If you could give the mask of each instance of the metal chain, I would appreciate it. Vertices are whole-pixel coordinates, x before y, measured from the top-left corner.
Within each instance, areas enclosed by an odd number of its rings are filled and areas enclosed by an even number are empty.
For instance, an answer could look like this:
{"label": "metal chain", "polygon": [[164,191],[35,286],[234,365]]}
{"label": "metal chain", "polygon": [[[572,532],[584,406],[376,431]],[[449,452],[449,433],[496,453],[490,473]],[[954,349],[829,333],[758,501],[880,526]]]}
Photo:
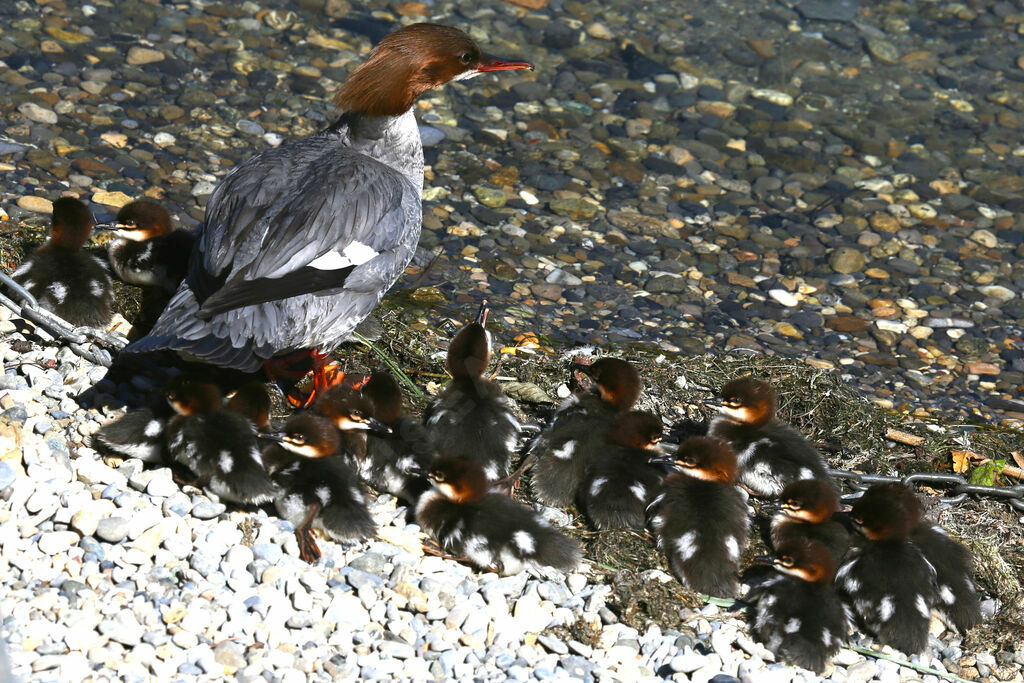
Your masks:
{"label": "metal chain", "polygon": [[86,326],[76,327],[52,312],[41,307],[35,297],[5,272],[0,269],[0,283],[6,286],[11,293],[21,300],[21,304],[0,293],[0,304],[12,311],[15,315],[30,321],[67,345],[74,353],[96,364],[110,368],[113,359],[111,354],[119,352],[128,342],[125,336],[115,332],[109,332]]}
{"label": "metal chain", "polygon": [[867,489],[870,485],[878,483],[900,483],[910,487],[916,484],[925,484],[950,489],[946,496],[940,496],[939,500],[950,505],[960,504],[971,494],[1003,499],[1016,510],[1024,512],[1024,484],[1008,487],[970,484],[961,475],[945,473],[914,473],[903,476],[893,476],[873,474],[865,474],[829,468],[828,473],[835,478],[848,482],[852,488],[861,492]]}

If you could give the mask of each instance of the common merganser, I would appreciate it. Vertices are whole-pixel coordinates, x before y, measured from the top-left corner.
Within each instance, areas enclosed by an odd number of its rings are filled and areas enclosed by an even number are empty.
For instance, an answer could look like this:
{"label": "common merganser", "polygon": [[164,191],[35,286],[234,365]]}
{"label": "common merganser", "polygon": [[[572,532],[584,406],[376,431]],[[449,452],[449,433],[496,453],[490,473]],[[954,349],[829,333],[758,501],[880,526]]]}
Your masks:
{"label": "common merganser", "polygon": [[322,556],[312,532],[317,528],[335,541],[352,541],[372,537],[376,532],[376,526],[367,507],[367,500],[357,473],[350,460],[339,455],[339,432],[329,420],[313,414],[303,413],[290,417],[281,432],[261,433],[259,438],[275,442],[263,450],[262,462],[279,490],[274,500],[278,514],[294,525],[301,558],[312,564]]}
{"label": "common merganser", "polygon": [[575,570],[581,559],[581,549],[576,541],[558,531],[534,510],[499,493],[489,492],[490,483],[480,464],[472,459],[443,457],[436,460],[425,474],[432,481],[433,489],[423,494],[417,503],[416,519],[424,531],[434,538],[443,551],[468,560],[481,569],[497,571],[502,574],[514,574],[526,568],[547,566],[566,571]]}
{"label": "common merganser", "polygon": [[373,406],[372,416],[391,429],[391,435],[379,435],[369,432],[366,439],[366,457],[360,465],[360,472],[366,482],[379,491],[386,491],[409,503],[415,503],[419,496],[431,486],[424,476],[408,474],[408,468],[415,465],[427,469],[437,456],[437,452],[426,428],[419,420],[403,413],[403,400],[400,386],[389,372],[379,371],[373,373],[361,388],[362,395],[370,400]]}
{"label": "common merganser", "polygon": [[937,599],[931,606],[948,624],[963,633],[982,621],[980,598],[974,582],[974,563],[972,554],[965,546],[950,537],[942,527],[923,519],[923,506],[920,499],[912,489],[900,483],[874,484],[861,499],[867,498],[867,502],[861,505],[875,505],[874,500],[880,497],[898,500],[911,518],[919,520],[910,533],[910,541],[919,548],[936,572]]}
{"label": "common merganser", "polygon": [[816,478],[831,481],[824,463],[819,453],[797,430],[776,418],[776,395],[770,384],[747,376],[729,382],[722,388],[720,413],[711,422],[707,435],[726,440],[738,456],[738,482],[757,496],[777,497],[787,484],[803,479]]}
{"label": "common merganser", "polygon": [[840,593],[852,607],[860,626],[877,637],[882,644],[887,644],[909,655],[920,652],[927,648],[931,609],[937,598],[936,571],[917,545],[910,540],[911,531],[919,524],[919,514],[898,495],[883,489],[870,490],[852,506],[851,517],[868,540],[851,548],[836,575],[835,584]]}
{"label": "common merganser", "polygon": [[171,349],[215,365],[253,373],[271,357],[301,350],[318,350],[313,356],[317,391],[327,388],[322,369],[326,352],[338,346],[373,309],[410,262],[420,235],[424,160],[417,124],[411,108],[424,91],[485,72],[533,68],[529,62],[504,60],[486,56],[464,31],[443,25],[421,23],[406,26],[385,37],[342,87],[337,100],[342,116],[325,131],[266,151],[238,165],[220,182],[211,197],[186,278],[149,335],[126,348],[135,352]]}
{"label": "common merganser", "polygon": [[642,383],[638,371],[627,361],[615,358],[601,358],[588,365],[574,365],[574,369],[586,373],[593,381],[591,391],[570,397],[560,405],[548,426],[536,439],[530,450],[529,457],[535,460],[531,472],[531,484],[539,500],[550,506],[567,506],[574,502],[586,471],[587,464],[596,452],[603,449],[608,428],[619,416],[632,408],[642,391]]}
{"label": "common merganser", "polygon": [[792,664],[820,673],[826,667],[831,657],[837,653],[848,635],[849,622],[842,604],[832,585],[836,567],[832,554],[823,544],[810,540],[790,539],[779,545],[771,557],[761,560],[772,565],[779,573],[748,592],[744,600],[755,605],[753,632],[769,649]]}
{"label": "common merganser", "polygon": [[661,439],[663,427],[659,416],[644,412],[629,412],[621,415],[607,432],[605,447],[596,452],[588,464],[578,497],[581,510],[596,529],[627,527],[642,530],[645,526],[647,506],[660,490],[665,474],[663,467],[650,464],[649,459],[657,452],[657,445]]}
{"label": "common merganser", "polygon": [[108,248],[108,259],[112,269],[122,281],[135,285],[160,288],[168,293],[175,292],[186,275],[189,259],[196,237],[188,230],[174,230],[169,211],[159,203],[146,199],[139,199],[124,205],[118,212],[114,223],[96,226],[100,229],[113,230],[116,236]]}
{"label": "common merganser", "polygon": [[725,441],[707,437],[694,437],[684,442],[674,456],[656,456],[650,462],[670,465],[675,471],[666,477],[661,491],[648,507],[648,525],[667,560],[670,570],[682,584],[696,591],[718,596],[735,596],[739,589],[738,566],[740,554],[747,544],[748,535],[747,496],[735,485],[736,456]]}
{"label": "common merganser", "polygon": [[199,484],[207,488],[224,500],[245,504],[261,504],[274,499],[276,489],[263,467],[254,424],[248,418],[225,409],[222,394],[217,386],[191,377],[180,376],[171,379],[167,385],[166,398],[177,414],[168,423],[165,431],[168,455],[172,461],[187,468],[195,475]]}
{"label": "common merganser", "polygon": [[484,301],[475,321],[464,326],[450,342],[445,365],[452,378],[424,413],[424,422],[437,452],[445,456],[469,458],[480,463],[489,479],[493,482],[507,475],[518,444],[520,425],[514,411],[514,405],[498,384],[483,376],[490,359],[491,349],[491,335],[486,329],[487,307]]}
{"label": "common merganser", "polygon": [[842,560],[850,544],[849,533],[846,526],[836,518],[840,505],[837,493],[829,482],[821,479],[805,479],[786,485],[779,498],[779,512],[771,519],[770,535],[771,547],[776,549],[789,540],[812,540],[820,543],[828,549],[837,563]]}
{"label": "common merganser", "polygon": [[11,274],[12,278],[34,296],[40,305],[73,325],[103,328],[110,323],[112,316],[113,287],[110,275],[101,260],[82,250],[89,237],[95,224],[95,219],[85,204],[75,198],[63,197],[54,202],[50,238]]}
{"label": "common merganser", "polygon": [[361,467],[367,456],[367,435],[372,432],[383,436],[391,434],[391,429],[373,416],[374,407],[372,402],[353,387],[339,384],[332,387],[318,397],[312,408],[312,412],[330,421],[340,433],[340,453],[349,459],[353,466]]}

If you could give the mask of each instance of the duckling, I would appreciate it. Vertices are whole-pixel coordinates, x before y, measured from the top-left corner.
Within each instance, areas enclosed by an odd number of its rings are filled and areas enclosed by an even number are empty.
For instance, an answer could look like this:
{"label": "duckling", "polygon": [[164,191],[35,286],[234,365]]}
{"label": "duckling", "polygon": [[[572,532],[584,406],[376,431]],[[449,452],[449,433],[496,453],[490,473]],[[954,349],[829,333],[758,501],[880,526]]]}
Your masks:
{"label": "duckling", "polygon": [[783,490],[779,499],[779,511],[771,520],[770,537],[771,547],[777,549],[785,542],[800,539],[818,541],[827,548],[837,563],[842,559],[850,545],[849,530],[836,518],[839,508],[839,499],[832,485],[822,479],[805,479],[788,484]]}
{"label": "duckling", "polygon": [[865,505],[872,505],[875,497],[893,497],[899,500],[911,517],[921,520],[914,527],[910,534],[910,541],[919,548],[936,572],[937,600],[931,605],[945,622],[963,633],[982,621],[980,599],[974,581],[973,557],[970,551],[960,543],[950,537],[942,527],[922,520],[923,508],[920,500],[912,489],[900,483],[877,484],[863,495],[869,500]]}
{"label": "duckling", "polygon": [[831,481],[825,465],[816,449],[791,426],[776,419],[776,394],[766,382],[748,377],[729,381],[722,390],[722,404],[719,414],[711,422],[708,435],[726,440],[738,455],[738,482],[756,496],[777,497],[786,485],[795,481],[813,478]]}
{"label": "duckling", "polygon": [[376,526],[370,513],[358,474],[348,458],[339,456],[340,440],[338,431],[330,420],[313,414],[303,413],[289,418],[281,432],[262,433],[259,437],[274,443],[263,450],[262,463],[280,491],[273,501],[279,515],[293,524],[302,560],[314,564],[322,555],[313,533],[315,528],[336,541],[354,541],[372,537],[376,534]]}
{"label": "duckling", "polygon": [[427,431],[421,422],[403,413],[403,401],[400,387],[392,375],[386,372],[374,372],[361,389],[362,395],[370,400],[373,406],[372,416],[391,429],[391,436],[377,436],[371,432],[367,436],[366,458],[361,464],[360,471],[365,481],[378,490],[389,492],[408,503],[413,503],[431,486],[425,477],[410,475],[406,469],[414,465],[427,469],[436,457],[436,451]]}
{"label": "duckling", "polygon": [[224,409],[222,394],[215,385],[187,377],[180,376],[169,380],[166,392],[167,400],[177,414],[168,423],[166,429],[167,450],[170,460],[187,468],[194,474],[199,484],[208,488],[222,499],[243,504],[260,504],[270,501],[276,495],[276,489],[263,467],[259,448],[256,439],[256,429],[252,422],[238,414]]}
{"label": "duckling", "polygon": [[838,651],[848,635],[849,623],[843,606],[832,585],[836,563],[830,550],[817,541],[793,538],[783,542],[775,549],[774,557],[762,559],[771,565],[780,573],[748,592],[745,600],[755,605],[753,632],[769,649],[792,664],[820,673]]}
{"label": "duckling", "polygon": [[642,412],[628,412],[620,415],[607,433],[605,447],[596,453],[589,463],[579,494],[581,509],[596,529],[624,527],[643,529],[645,524],[645,512],[650,501],[659,491],[665,474],[662,467],[648,463],[662,437],[662,422],[655,414]]}
{"label": "duckling", "polygon": [[513,456],[517,450],[520,425],[514,413],[514,405],[497,384],[483,377],[491,352],[491,337],[485,327],[488,311],[485,301],[475,321],[463,327],[450,343],[445,367],[453,378],[428,408],[424,416],[429,435],[438,453],[477,460],[483,468],[489,480],[494,481],[508,474]]}
{"label": "duckling", "polygon": [[116,236],[108,248],[108,259],[112,269],[122,281],[133,285],[157,287],[169,294],[174,294],[187,272],[189,259],[195,240],[194,235],[186,230],[173,229],[170,213],[163,206],[149,199],[139,199],[124,205],[118,212],[115,223],[97,227],[113,230]]}
{"label": "duckling", "polygon": [[577,542],[551,527],[547,521],[533,510],[499,493],[489,492],[489,480],[479,461],[463,457],[441,457],[434,461],[426,474],[434,487],[422,495],[417,503],[416,520],[426,533],[433,537],[443,551],[467,559],[479,568],[493,570],[505,575],[517,573],[527,568],[551,567],[564,571],[575,570],[581,559],[581,551]]}
{"label": "duckling", "polygon": [[[109,454],[124,458],[137,458],[145,462],[156,463],[168,462],[165,434],[167,422],[175,413],[168,403],[164,394],[151,397],[151,405],[129,411],[120,417],[101,426],[94,436],[93,442],[97,449]],[[255,380],[235,390],[224,408],[249,420],[260,431],[266,429],[269,423],[270,398],[263,383]]]}
{"label": "duckling", "polygon": [[588,366],[575,366],[593,379],[592,391],[582,395],[571,396],[559,407],[547,428],[541,433],[531,447],[529,455],[534,461],[531,472],[531,484],[539,500],[547,505],[562,507],[572,504],[576,499],[590,459],[605,446],[605,436],[609,427],[620,414],[629,411],[636,402],[642,390],[641,378],[636,369],[626,361],[615,358],[600,358]]}
{"label": "duckling", "polygon": [[727,443],[719,439],[695,436],[683,443],[674,456],[659,456],[652,458],[651,462],[667,464],[675,470],[665,478],[661,491],[648,507],[648,526],[666,557],[671,571],[683,584],[696,591],[719,596],[734,596],[738,591],[738,563],[740,554],[748,540],[748,522],[746,496],[735,484],[736,456]]}
{"label": "duckling", "polygon": [[358,469],[362,468],[367,459],[368,433],[374,432],[382,436],[391,435],[391,429],[373,416],[374,404],[354,388],[338,384],[320,394],[312,406],[312,412],[329,420],[340,433],[340,453],[351,460],[351,464]]}
{"label": "duckling", "polygon": [[54,202],[50,237],[46,244],[34,251],[30,258],[12,273],[12,278],[34,296],[41,307],[57,315],[73,325],[103,328],[111,322],[113,291],[111,278],[104,264],[97,258],[82,249],[91,234],[95,221],[87,206],[75,198],[63,197]]}
{"label": "duckling", "polygon": [[840,593],[851,605],[860,625],[867,631],[876,635],[879,641],[909,654],[921,652],[927,647],[930,609],[937,599],[936,570],[916,545],[910,541],[910,534],[919,521],[918,514],[898,495],[889,490],[872,487],[853,506],[851,516],[866,538],[866,542],[851,547],[837,573],[835,583]]}

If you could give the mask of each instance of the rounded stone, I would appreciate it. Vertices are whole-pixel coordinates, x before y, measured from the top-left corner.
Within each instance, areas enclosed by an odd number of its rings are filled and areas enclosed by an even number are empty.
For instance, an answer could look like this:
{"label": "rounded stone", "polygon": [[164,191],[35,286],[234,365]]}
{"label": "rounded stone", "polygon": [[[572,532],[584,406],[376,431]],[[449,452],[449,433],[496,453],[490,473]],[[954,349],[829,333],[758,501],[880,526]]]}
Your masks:
{"label": "rounded stone", "polygon": [[849,247],[840,247],[832,252],[829,258],[829,264],[834,272],[842,274],[848,274],[862,271],[866,263],[866,258],[864,254],[855,248]]}
{"label": "rounded stone", "polygon": [[95,536],[105,542],[114,544],[119,543],[127,536],[129,528],[129,520],[122,517],[110,517],[98,521]]}

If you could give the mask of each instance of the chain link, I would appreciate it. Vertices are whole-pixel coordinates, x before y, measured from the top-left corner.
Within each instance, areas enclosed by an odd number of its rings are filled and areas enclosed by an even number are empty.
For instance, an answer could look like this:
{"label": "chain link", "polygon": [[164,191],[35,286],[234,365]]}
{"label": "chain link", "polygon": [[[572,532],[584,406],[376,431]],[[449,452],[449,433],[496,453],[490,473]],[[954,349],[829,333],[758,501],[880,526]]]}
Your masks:
{"label": "chain link", "polygon": [[41,307],[33,295],[9,276],[6,272],[0,271],[0,282],[21,301],[21,304],[0,293],[0,304],[12,311],[15,315],[33,323],[64,343],[77,355],[99,365],[110,367],[113,361],[112,353],[118,353],[128,342],[126,337],[118,333],[112,333],[86,326],[76,327],[57,315]]}
{"label": "chain link", "polygon": [[1008,487],[970,484],[961,475],[946,473],[914,473],[903,476],[894,476],[871,474],[865,474],[830,468],[828,473],[835,478],[849,483],[851,487],[858,491],[865,491],[871,484],[882,483],[899,483],[909,486],[924,484],[949,489],[946,495],[939,498],[943,502],[952,505],[960,504],[971,494],[1003,499],[1016,510],[1024,512],[1024,484]]}

